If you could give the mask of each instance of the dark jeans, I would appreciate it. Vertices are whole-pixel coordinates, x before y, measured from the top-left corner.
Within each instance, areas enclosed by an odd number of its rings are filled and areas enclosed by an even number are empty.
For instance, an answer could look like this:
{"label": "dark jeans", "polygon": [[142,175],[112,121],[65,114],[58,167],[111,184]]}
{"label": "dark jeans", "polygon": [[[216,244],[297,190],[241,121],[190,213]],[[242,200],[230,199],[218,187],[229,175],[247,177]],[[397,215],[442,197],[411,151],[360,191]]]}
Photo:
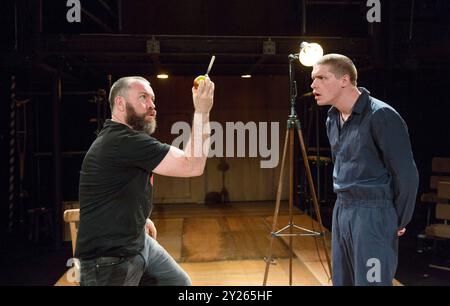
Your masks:
{"label": "dark jeans", "polygon": [[192,285],[189,277],[164,248],[155,240],[146,234],[145,246],[141,253],[130,257],[103,257],[87,260],[80,260],[81,271],[80,272],[80,286],[138,286],[163,285],[186,286]]}

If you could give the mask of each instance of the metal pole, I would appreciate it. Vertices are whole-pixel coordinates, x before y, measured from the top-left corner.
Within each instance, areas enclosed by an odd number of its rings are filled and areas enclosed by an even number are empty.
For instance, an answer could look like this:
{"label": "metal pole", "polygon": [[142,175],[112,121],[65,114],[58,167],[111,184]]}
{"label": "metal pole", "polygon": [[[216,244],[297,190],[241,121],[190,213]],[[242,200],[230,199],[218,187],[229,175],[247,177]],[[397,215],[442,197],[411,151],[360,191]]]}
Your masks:
{"label": "metal pole", "polygon": [[122,1],[120,0],[117,1],[118,9],[118,32],[121,33],[122,31]]}
{"label": "metal pole", "polygon": [[305,35],[306,33],[306,22],[307,14],[306,16],[307,4],[307,0],[302,0],[302,35]]}
{"label": "metal pole", "polygon": [[59,70],[55,77],[55,81],[53,91],[53,99],[52,103],[53,113],[53,200],[54,214],[53,219],[55,220],[53,229],[54,245],[57,250],[60,246],[62,237],[61,229],[62,213],[62,206],[61,182],[62,178],[61,171],[61,151],[60,124],[61,102],[62,93],[61,92],[61,74]]}
{"label": "metal pole", "polygon": [[414,10],[415,2],[416,1],[412,0],[411,5],[410,15],[410,19],[409,36],[409,41],[411,41],[413,37],[413,28]]}
{"label": "metal pole", "polygon": [[19,1],[14,1],[14,50],[17,51],[18,49],[18,28],[17,11],[17,2]]}
{"label": "metal pole", "polygon": [[24,188],[25,161],[26,157],[27,147],[27,108],[28,99],[20,101],[16,100],[16,139],[18,149],[19,165],[19,216],[19,223],[22,224],[24,223],[24,199],[28,194]]}

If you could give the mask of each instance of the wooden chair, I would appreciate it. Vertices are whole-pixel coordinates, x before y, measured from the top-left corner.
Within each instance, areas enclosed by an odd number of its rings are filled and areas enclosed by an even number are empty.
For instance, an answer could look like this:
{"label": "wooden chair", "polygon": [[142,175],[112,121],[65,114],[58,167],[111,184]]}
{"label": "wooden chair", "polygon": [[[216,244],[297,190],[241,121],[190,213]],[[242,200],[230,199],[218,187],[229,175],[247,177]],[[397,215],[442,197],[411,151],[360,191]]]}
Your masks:
{"label": "wooden chair", "polygon": [[450,199],[450,182],[440,181],[437,185],[437,197],[440,199],[436,206],[436,211],[435,216],[436,222],[431,224],[425,228],[425,233],[427,237],[433,239],[433,253],[434,257],[433,262],[429,266],[431,267],[450,271],[450,263],[449,258],[450,252],[446,250],[445,245],[441,252],[438,248],[438,244],[446,244],[450,243],[450,205],[448,202]]}
{"label": "wooden chair", "polygon": [[440,201],[436,206],[436,212],[435,216],[436,220],[440,222],[433,223],[426,227],[425,232],[427,236],[439,238],[450,239],[450,204],[446,202],[450,199],[450,182],[438,182],[438,192],[437,194]]}
{"label": "wooden chair", "polygon": [[[80,217],[80,209],[69,209],[64,212],[64,221],[69,224],[70,228],[70,232],[72,244],[72,252],[74,257],[75,252],[76,242],[77,239],[78,225]],[[57,282],[54,286],[77,286],[80,284],[75,281],[70,281],[70,279],[73,279],[75,275],[75,268],[71,267]]]}
{"label": "wooden chair", "polygon": [[426,226],[430,225],[432,214],[432,209],[436,203],[440,202],[437,192],[437,187],[439,182],[450,182],[450,158],[438,157],[434,157],[432,160],[432,174],[430,178],[430,191],[422,194],[421,197],[421,202],[427,205],[427,215]]}

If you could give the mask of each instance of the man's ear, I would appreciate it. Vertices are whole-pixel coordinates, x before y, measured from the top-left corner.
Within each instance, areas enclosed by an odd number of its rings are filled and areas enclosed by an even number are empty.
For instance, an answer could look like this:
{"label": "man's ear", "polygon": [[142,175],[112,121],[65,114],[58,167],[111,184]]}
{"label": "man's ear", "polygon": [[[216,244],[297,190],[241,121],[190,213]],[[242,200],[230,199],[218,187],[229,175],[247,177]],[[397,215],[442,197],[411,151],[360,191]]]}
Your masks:
{"label": "man's ear", "polygon": [[114,99],[115,107],[120,111],[125,111],[126,107],[126,103],[125,99],[121,96],[116,96],[115,101]]}
{"label": "man's ear", "polygon": [[341,78],[341,87],[344,88],[350,85],[351,84],[350,77],[348,74],[344,74]]}

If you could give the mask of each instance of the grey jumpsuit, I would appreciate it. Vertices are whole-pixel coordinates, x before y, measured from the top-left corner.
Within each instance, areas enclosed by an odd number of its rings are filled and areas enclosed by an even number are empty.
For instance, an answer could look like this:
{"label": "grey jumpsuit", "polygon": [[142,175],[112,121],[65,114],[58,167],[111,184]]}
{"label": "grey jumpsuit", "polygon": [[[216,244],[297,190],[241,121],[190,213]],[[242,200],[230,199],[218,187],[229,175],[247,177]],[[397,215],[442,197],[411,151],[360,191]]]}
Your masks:
{"label": "grey jumpsuit", "polygon": [[398,113],[389,105],[370,96],[366,88],[359,88],[361,94],[354,106],[350,117],[341,125],[340,113],[334,106],[329,110],[326,124],[328,137],[330,142],[334,166],[333,173],[333,188],[338,197],[333,212],[332,239],[332,275],[333,285],[391,285],[397,268],[398,246],[397,230],[406,226],[411,219],[415,205],[418,183],[418,172],[413,158],[407,125]]}

